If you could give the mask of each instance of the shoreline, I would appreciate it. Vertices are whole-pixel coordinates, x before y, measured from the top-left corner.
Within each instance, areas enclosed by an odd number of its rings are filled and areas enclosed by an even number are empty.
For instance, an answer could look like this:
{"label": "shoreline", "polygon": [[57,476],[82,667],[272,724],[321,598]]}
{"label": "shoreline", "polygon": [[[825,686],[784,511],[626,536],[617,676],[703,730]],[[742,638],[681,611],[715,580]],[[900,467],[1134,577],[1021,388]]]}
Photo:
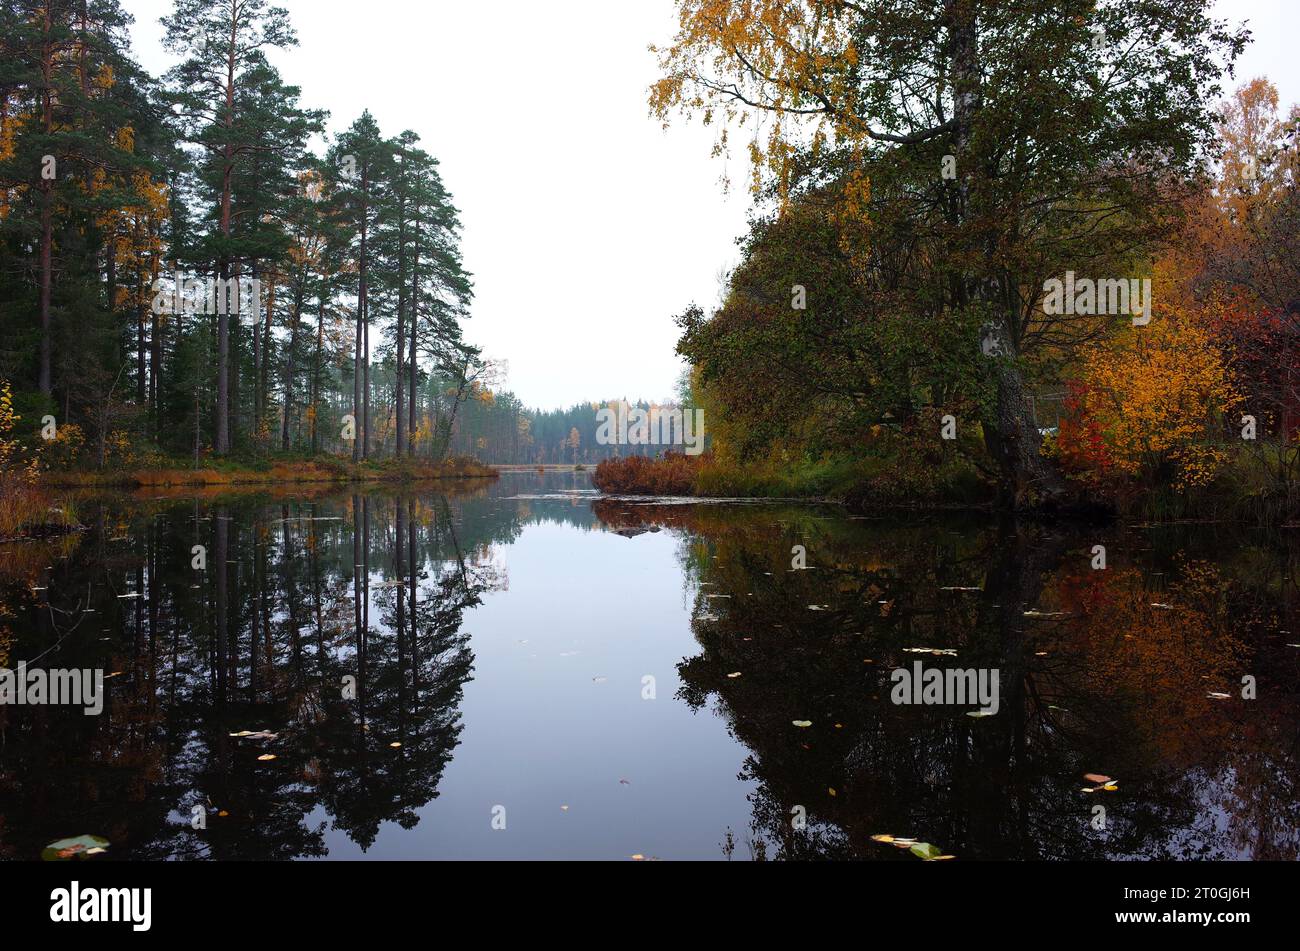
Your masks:
{"label": "shoreline", "polygon": [[469,459],[456,459],[438,463],[395,461],[353,463],[330,457],[308,460],[272,462],[265,464],[234,464],[221,468],[155,467],[110,473],[46,472],[36,486],[45,490],[92,489],[134,489],[149,488],[277,485],[408,483],[413,482],[475,479],[496,480],[500,475],[496,469]]}

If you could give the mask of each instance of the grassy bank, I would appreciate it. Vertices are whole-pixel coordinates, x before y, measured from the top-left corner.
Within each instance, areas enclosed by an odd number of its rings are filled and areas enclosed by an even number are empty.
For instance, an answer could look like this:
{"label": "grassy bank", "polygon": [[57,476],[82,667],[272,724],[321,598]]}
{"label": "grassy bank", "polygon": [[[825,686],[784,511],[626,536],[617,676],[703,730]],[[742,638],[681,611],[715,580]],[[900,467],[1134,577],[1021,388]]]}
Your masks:
{"label": "grassy bank", "polygon": [[986,478],[965,459],[953,453],[934,460],[916,460],[908,466],[898,460],[874,457],[850,458],[836,456],[741,466],[708,454],[695,457],[672,453],[653,459],[637,456],[602,461],[593,476],[595,487],[609,494],[696,496],[704,498],[769,498],[843,501],[856,507],[983,506],[993,502],[993,488]]}
{"label": "grassy bank", "polygon": [[354,463],[349,459],[331,456],[310,457],[273,457],[264,459],[209,461],[199,467],[187,466],[183,463],[156,465],[147,468],[106,472],[50,471],[42,474],[40,481],[44,487],[144,487],[237,485],[378,482],[410,482],[447,479],[494,479],[499,476],[494,469],[469,458],[458,458],[436,463],[421,459],[382,459]]}
{"label": "grassy bank", "polygon": [[[816,459],[773,460],[740,465],[706,454],[695,458],[672,453],[658,458],[631,457],[602,461],[592,478],[596,488],[607,494],[817,500],[841,502],[858,511],[901,509],[987,509],[996,505],[996,486],[987,469],[981,469],[966,453],[918,450],[853,458],[831,455]],[[1293,449],[1270,458],[1244,449],[1227,458],[1214,479],[1204,486],[1175,488],[1168,485],[1116,479],[1098,486],[1071,477],[1069,503],[1059,510],[1093,517],[1109,515],[1142,522],[1217,521],[1291,528],[1300,526],[1300,489],[1291,474],[1300,467]]]}

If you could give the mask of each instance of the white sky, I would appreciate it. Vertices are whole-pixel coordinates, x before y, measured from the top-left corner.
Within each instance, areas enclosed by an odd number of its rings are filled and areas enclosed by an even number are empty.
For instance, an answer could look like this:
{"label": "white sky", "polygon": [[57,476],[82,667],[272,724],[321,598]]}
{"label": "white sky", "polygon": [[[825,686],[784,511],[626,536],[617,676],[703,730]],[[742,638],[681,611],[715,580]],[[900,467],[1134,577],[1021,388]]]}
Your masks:
{"label": "white sky", "polygon": [[[677,120],[666,133],[647,113],[647,88],[657,72],[647,44],[669,40],[676,24],[673,0],[280,0],[289,11],[301,46],[272,58],[288,82],[302,87],[303,105],[330,110],[330,132],[340,131],[368,107],[387,136],[411,128],[440,162],[442,175],[463,215],[465,265],[474,275],[477,293],[466,337],[509,365],[508,385],[527,405],[548,408],[606,398],[663,398],[671,395],[682,364],[674,353],[677,331],[672,318],[693,301],[707,307],[717,302],[720,273],[734,264],[749,202],[743,166],[729,169],[737,184],[729,197],[721,191],[722,160],[710,158],[712,131]],[[1300,68],[1294,42],[1300,34],[1300,0],[1217,0],[1218,15],[1251,22],[1256,41],[1239,65],[1239,80],[1265,74],[1278,86],[1284,107],[1300,99]],[[136,20],[132,35],[137,59],[156,76],[173,62],[160,46],[159,17],[171,11],[172,0],[121,0]]]}

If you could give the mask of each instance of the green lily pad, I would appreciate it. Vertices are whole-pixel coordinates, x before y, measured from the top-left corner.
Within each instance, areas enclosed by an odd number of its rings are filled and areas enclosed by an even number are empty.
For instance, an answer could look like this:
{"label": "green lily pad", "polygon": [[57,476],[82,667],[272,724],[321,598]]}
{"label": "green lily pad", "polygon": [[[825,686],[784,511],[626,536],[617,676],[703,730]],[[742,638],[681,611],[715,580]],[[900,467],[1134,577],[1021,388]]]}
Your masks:
{"label": "green lily pad", "polygon": [[41,854],[42,861],[66,861],[76,859],[83,859],[92,854],[98,854],[109,847],[110,843],[107,839],[92,835],[84,835],[76,837],[59,840],[46,847]]}

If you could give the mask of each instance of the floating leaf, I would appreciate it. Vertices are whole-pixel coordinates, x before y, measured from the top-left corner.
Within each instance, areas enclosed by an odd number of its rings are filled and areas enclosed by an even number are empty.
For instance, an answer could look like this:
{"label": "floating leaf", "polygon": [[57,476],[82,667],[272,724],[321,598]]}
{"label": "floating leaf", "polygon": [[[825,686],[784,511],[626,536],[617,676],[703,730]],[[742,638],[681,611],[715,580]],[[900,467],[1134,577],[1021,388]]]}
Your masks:
{"label": "floating leaf", "polygon": [[813,721],[803,720],[794,720],[792,722],[794,726],[801,728],[806,728],[811,727]]}
{"label": "floating leaf", "polygon": [[870,838],[874,841],[886,844],[892,844],[894,841],[894,836],[882,834],[880,835],[874,835]]}
{"label": "floating leaf", "polygon": [[93,854],[101,854],[110,844],[109,840],[95,835],[83,835],[60,840],[52,843],[42,850],[41,857],[43,861],[65,861],[84,858],[96,850]]}
{"label": "floating leaf", "polygon": [[832,788],[828,788],[828,792],[831,797],[836,797],[837,793],[836,789]]}
{"label": "floating leaf", "polygon": [[401,748],[403,744],[399,742],[394,742],[389,744],[390,748],[396,749]]}
{"label": "floating leaf", "polygon": [[743,674],[740,672],[734,672],[726,675],[728,679],[733,679],[740,678]]}
{"label": "floating leaf", "polygon": [[941,849],[933,844],[922,842],[918,842],[910,845],[910,851],[914,854],[926,861],[933,861],[943,854]]}
{"label": "floating leaf", "polygon": [[1102,785],[1112,782],[1112,778],[1101,774],[1093,773],[1084,774],[1085,779],[1095,784]]}
{"label": "floating leaf", "polygon": [[258,757],[258,761],[271,761],[277,759],[277,756],[274,754],[264,754]]}
{"label": "floating leaf", "polygon": [[252,732],[248,731],[241,731],[243,732],[228,734],[234,738],[257,740],[273,740],[278,738],[278,734],[265,731]]}

